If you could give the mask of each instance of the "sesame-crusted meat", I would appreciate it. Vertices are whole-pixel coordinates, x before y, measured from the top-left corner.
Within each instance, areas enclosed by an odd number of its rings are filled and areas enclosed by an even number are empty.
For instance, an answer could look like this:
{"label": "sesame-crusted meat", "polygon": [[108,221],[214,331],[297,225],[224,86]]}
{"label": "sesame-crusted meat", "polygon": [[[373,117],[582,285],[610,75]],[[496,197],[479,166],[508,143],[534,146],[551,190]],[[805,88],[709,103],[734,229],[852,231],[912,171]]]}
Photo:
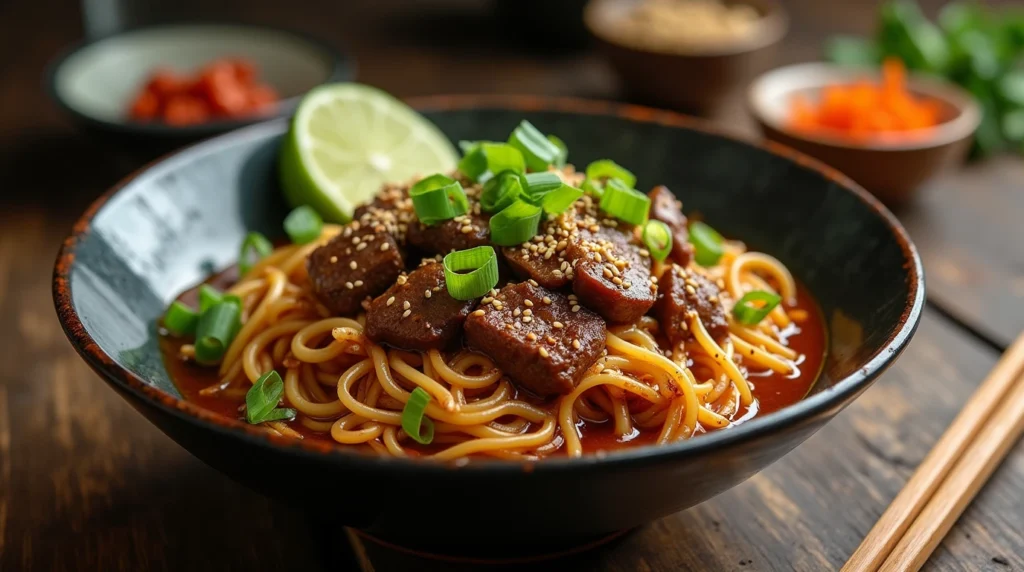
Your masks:
{"label": "sesame-crusted meat", "polygon": [[663,273],[659,281],[658,300],[653,310],[662,329],[674,345],[687,340],[692,336],[689,324],[691,316],[696,313],[704,326],[715,340],[723,340],[728,334],[728,325],[719,287],[712,281],[696,271],[673,264],[670,268]]}
{"label": "sesame-crusted meat", "polygon": [[313,251],[307,259],[307,268],[311,284],[318,298],[334,313],[340,315],[354,315],[360,308],[361,303],[366,297],[378,295],[393,284],[403,269],[403,260],[396,240],[385,228],[384,224],[365,224],[355,221],[346,226],[341,233],[329,242]]}
{"label": "sesame-crusted meat", "polygon": [[386,232],[392,235],[399,246],[405,246],[407,232],[410,225],[415,224],[415,214],[412,206],[412,202],[408,195],[409,186],[389,185],[383,188],[374,198],[371,202],[358,207],[353,214],[353,221],[359,222],[364,225],[369,224],[383,225]]}
{"label": "sesame-crusted meat", "polygon": [[581,231],[579,240],[569,246],[569,256],[575,260],[573,290],[583,304],[599,313],[611,322],[626,323],[633,322],[645,314],[655,302],[657,291],[656,279],[651,275],[650,256],[633,243],[633,228],[628,225],[611,226],[602,224]]}
{"label": "sesame-crusted meat", "polygon": [[369,304],[367,311],[365,332],[368,338],[378,343],[386,343],[395,347],[411,350],[445,349],[461,332],[463,322],[476,304],[476,300],[462,301],[453,299],[448,293],[442,264],[434,262],[420,267],[393,285]]}
{"label": "sesame-crusted meat", "polygon": [[454,250],[462,250],[479,246],[489,245],[489,215],[469,213],[434,225],[427,225],[418,221],[411,222],[408,227],[407,238],[409,244],[428,254],[446,254]]}
{"label": "sesame-crusted meat", "polygon": [[651,190],[648,195],[651,201],[650,214],[651,219],[658,220],[666,224],[672,232],[673,243],[670,257],[672,261],[684,267],[688,265],[694,254],[694,247],[689,241],[689,234],[686,216],[682,212],[682,204],[666,186],[660,185]]}
{"label": "sesame-crusted meat", "polygon": [[516,384],[539,396],[570,393],[587,370],[600,356],[606,341],[605,322],[596,314],[576,303],[575,297],[551,291],[529,281],[508,285],[483,299],[478,309],[470,313],[464,325],[466,340],[470,348],[485,353]]}
{"label": "sesame-crusted meat", "polygon": [[518,246],[502,248],[502,252],[507,263],[517,275],[524,279],[532,279],[545,288],[557,289],[563,287],[571,281],[573,276],[572,259],[568,257],[567,248],[570,242],[575,241],[578,235],[577,224],[577,214],[574,210],[562,214],[542,223],[536,236],[531,240]]}

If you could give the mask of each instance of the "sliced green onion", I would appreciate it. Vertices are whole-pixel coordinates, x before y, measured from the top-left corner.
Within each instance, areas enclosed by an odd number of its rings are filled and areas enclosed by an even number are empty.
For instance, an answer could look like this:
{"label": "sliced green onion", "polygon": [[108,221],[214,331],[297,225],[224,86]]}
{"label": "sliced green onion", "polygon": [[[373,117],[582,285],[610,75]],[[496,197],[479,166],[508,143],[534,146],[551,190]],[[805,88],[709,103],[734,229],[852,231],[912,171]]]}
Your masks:
{"label": "sliced green onion", "polygon": [[536,235],[542,213],[542,209],[525,201],[519,200],[493,216],[490,220],[491,241],[500,246],[513,246],[521,244],[529,240]]}
{"label": "sliced green onion", "polygon": [[506,170],[491,178],[484,184],[480,199],[481,209],[485,212],[490,213],[499,212],[519,199],[523,195],[522,180],[517,172]]}
{"label": "sliced green onion", "polygon": [[198,321],[196,329],[195,352],[196,361],[202,364],[212,364],[218,362],[222,357],[239,329],[241,305],[237,296],[225,296],[225,298],[202,313]]}
{"label": "sliced green onion", "polygon": [[600,201],[600,209],[605,212],[623,221],[638,225],[643,224],[647,219],[651,199],[644,194],[624,184],[621,179],[616,178],[608,180]]}
{"label": "sliced green onion", "polygon": [[458,170],[474,181],[482,183],[499,173],[506,170],[510,170],[520,173],[525,171],[525,161],[521,152],[513,146],[504,143],[482,142],[471,148],[458,163]]}
{"label": "sliced green onion", "polygon": [[283,226],[293,243],[298,244],[307,244],[319,238],[323,227],[323,221],[318,212],[308,205],[303,205],[291,211],[284,220]]}
{"label": "sliced green onion", "polygon": [[409,193],[415,211],[420,221],[427,225],[431,225],[460,216],[468,212],[468,200],[460,183],[451,178],[441,174],[435,174],[419,181],[412,186]]}
{"label": "sliced green onion", "polygon": [[268,421],[287,420],[295,419],[296,410],[288,408],[276,408],[284,391],[284,384],[279,372],[271,370],[260,377],[249,390],[246,395],[246,419],[251,424],[257,424]]}
{"label": "sliced green onion", "polygon": [[627,186],[631,188],[635,186],[636,182],[636,178],[634,174],[612,161],[613,160],[604,159],[591,162],[586,169],[586,175],[587,179],[600,181],[606,179],[619,179]]}
{"label": "sliced green onion", "polygon": [[424,445],[430,444],[434,436],[434,423],[424,415],[425,410],[432,397],[421,387],[416,387],[411,394],[403,409],[401,420],[402,427],[406,434],[415,441]]}
{"label": "sliced green onion", "polygon": [[724,252],[723,245],[724,239],[720,234],[707,224],[698,221],[691,224],[689,228],[689,236],[690,242],[695,246],[695,259],[698,264],[707,267],[715,265],[719,260]]}
{"label": "sliced green onion", "polygon": [[459,140],[458,145],[463,154],[466,154],[473,150],[477,146],[482,142],[479,141]]}
{"label": "sliced green onion", "polygon": [[565,143],[561,139],[554,135],[548,134],[547,139],[559,149],[559,154],[554,162],[554,165],[559,168],[564,167],[567,162],[568,156],[568,149]]}
{"label": "sliced green onion", "polygon": [[548,192],[541,199],[540,205],[544,211],[550,214],[557,214],[566,210],[580,198],[583,194],[582,190],[563,183],[556,189]]}
{"label": "sliced green onion", "polygon": [[268,256],[273,250],[273,246],[269,240],[263,235],[257,232],[248,233],[241,246],[240,251],[240,255],[238,264],[240,275],[244,276],[252,267],[257,262],[264,257]]}
{"label": "sliced green onion", "polygon": [[527,167],[534,171],[545,171],[549,165],[557,162],[562,153],[561,149],[528,121],[523,120],[510,135],[508,143],[520,151],[525,159]]}
{"label": "sliced green onion", "polygon": [[562,185],[562,180],[556,173],[546,171],[544,172],[538,172],[522,175],[522,184],[527,195],[538,198],[548,192],[558,188]]}
{"label": "sliced green onion", "polygon": [[481,246],[464,250],[451,252],[444,257],[443,264],[447,290],[450,296],[457,300],[469,300],[483,296],[497,284],[499,276],[498,271],[497,256],[493,248],[489,246]]}
{"label": "sliced green onion", "polygon": [[604,195],[604,185],[598,181],[590,179],[585,179],[581,185],[581,189],[587,194],[599,199]]}
{"label": "sliced green onion", "polygon": [[205,313],[212,306],[222,301],[224,294],[216,288],[208,284],[202,284],[199,288],[199,314]]}
{"label": "sliced green onion", "polygon": [[657,220],[649,220],[644,227],[642,235],[642,241],[652,257],[658,261],[664,261],[671,252],[673,244],[673,237],[670,228],[664,222]]}
{"label": "sliced green onion", "polygon": [[752,291],[747,293],[737,301],[733,309],[733,313],[736,320],[745,325],[755,325],[759,323],[778,305],[781,300],[780,296],[769,292],[761,291]]}
{"label": "sliced green onion", "polygon": [[184,336],[194,334],[198,323],[200,315],[188,306],[178,301],[174,301],[169,307],[163,318],[163,326],[175,336]]}

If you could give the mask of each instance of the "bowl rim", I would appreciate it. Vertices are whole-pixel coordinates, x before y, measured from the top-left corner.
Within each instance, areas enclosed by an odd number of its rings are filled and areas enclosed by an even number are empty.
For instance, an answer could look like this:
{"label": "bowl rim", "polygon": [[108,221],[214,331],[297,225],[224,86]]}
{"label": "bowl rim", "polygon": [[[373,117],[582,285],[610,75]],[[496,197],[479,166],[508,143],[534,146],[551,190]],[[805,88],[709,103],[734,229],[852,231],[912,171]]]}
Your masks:
{"label": "bowl rim", "polygon": [[[820,74],[824,77],[843,78],[850,81],[865,78],[880,78],[880,69],[860,66],[845,66],[828,62],[814,61],[784,65],[765,72],[753,80],[747,88],[746,103],[750,112],[758,122],[793,139],[841,149],[873,151],[909,151],[942,147],[972,136],[980,124],[982,117],[980,104],[970,93],[954,83],[933,75],[909,73],[907,77],[907,85],[910,90],[941,101],[956,109],[959,114],[955,117],[928,130],[933,131],[925,138],[906,141],[887,141],[871,140],[864,142],[851,141],[837,136],[804,134],[787,127],[768,112],[765,91],[769,82],[783,82],[786,75],[806,73]],[[812,85],[802,85],[784,90],[784,97],[791,95],[794,90],[804,88],[820,90],[826,83],[808,82]]]}
{"label": "bowl rim", "polygon": [[673,112],[628,104],[564,97],[497,95],[438,95],[404,100],[420,111],[461,111],[479,109],[499,109],[524,112],[548,111],[619,117],[631,121],[692,130],[724,138],[767,151],[820,174],[851,193],[884,221],[902,251],[907,272],[907,298],[900,320],[881,348],[866,359],[856,371],[837,381],[834,386],[783,409],[723,431],[665,445],[652,445],[578,458],[556,458],[530,462],[485,459],[469,461],[437,462],[380,456],[348,451],[331,443],[291,439],[264,431],[235,419],[224,417],[157,389],[124,368],[98,346],[84,326],[73,303],[70,280],[78,243],[90,233],[90,223],[112,197],[154,166],[172,158],[198,154],[232,142],[281,134],[288,125],[285,118],[264,122],[190,146],[147,164],[98,197],[78,220],[58,252],[53,274],[52,293],[60,324],[75,349],[97,373],[116,388],[196,428],[243,441],[273,453],[294,455],[304,459],[380,471],[403,470],[426,474],[450,474],[454,471],[480,471],[493,474],[581,472],[597,466],[612,469],[638,468],[697,456],[740,443],[758,440],[806,422],[819,415],[843,406],[848,399],[866,389],[903,351],[918,327],[925,302],[924,273],[921,257],[905,229],[881,202],[840,172],[797,151],[772,142],[758,143],[732,135],[701,120]]}
{"label": "bowl rim", "polygon": [[108,120],[85,112],[68,102],[57,86],[57,76],[72,57],[98,44],[109,41],[116,42],[130,36],[143,35],[159,32],[219,28],[230,28],[255,30],[288,36],[324,55],[328,63],[328,73],[321,83],[353,80],[356,76],[357,64],[352,56],[321,39],[304,31],[287,27],[213,20],[194,22],[175,22],[142,26],[95,38],[81,40],[66,47],[48,63],[44,72],[44,90],[50,98],[61,110],[88,125],[117,133],[166,138],[194,138],[221,133],[286,115],[292,115],[304,93],[278,101],[273,113],[246,118],[210,121],[201,124],[182,126],[173,126],[158,122],[137,122]]}
{"label": "bowl rim", "polygon": [[603,43],[636,53],[681,58],[708,58],[734,56],[754,52],[778,43],[785,37],[789,29],[789,16],[780,0],[734,0],[734,2],[766,10],[760,21],[761,30],[746,40],[677,50],[655,49],[637,46],[622,42],[607,34],[600,25],[595,25],[597,11],[604,9],[605,5],[627,2],[635,3],[640,0],[588,0],[584,8],[582,17],[585,26],[589,33]]}

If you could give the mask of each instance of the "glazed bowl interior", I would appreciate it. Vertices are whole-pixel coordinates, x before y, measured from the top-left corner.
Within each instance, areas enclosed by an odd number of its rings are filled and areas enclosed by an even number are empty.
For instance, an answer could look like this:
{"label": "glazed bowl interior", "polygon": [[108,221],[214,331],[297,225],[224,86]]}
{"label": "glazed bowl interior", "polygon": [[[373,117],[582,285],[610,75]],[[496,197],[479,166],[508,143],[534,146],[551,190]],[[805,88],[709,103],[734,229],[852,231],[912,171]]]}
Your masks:
{"label": "glazed bowl interior", "polygon": [[102,39],[73,49],[52,66],[51,89],[54,98],[70,112],[93,123],[156,134],[161,132],[220,131],[251,122],[255,119],[226,120],[195,126],[177,127],[129,121],[125,114],[132,99],[153,71],[159,68],[191,73],[213,60],[225,57],[242,57],[257,65],[260,80],[273,87],[282,100],[275,114],[288,114],[300,96],[321,83],[349,78],[351,71],[347,62],[325,45],[296,33],[265,27],[225,24],[181,24],[138,29]]}
{"label": "glazed bowl interior", "polygon": [[[157,425],[200,458],[256,489],[312,506],[337,505],[338,522],[374,530],[389,537],[433,541],[488,537],[489,525],[515,530],[499,540],[595,535],[630,527],[696,504],[735,485],[788,452],[859,394],[902,350],[915,329],[924,300],[920,260],[902,228],[875,200],[844,178],[786,150],[771,151],[697,128],[683,116],[636,107],[558,99],[456,97],[419,100],[417,104],[452,140],[501,139],[523,118],[566,141],[575,164],[610,157],[632,169],[644,189],[663,182],[682,199],[685,212],[698,212],[724,234],[779,257],[817,298],[827,322],[830,346],[826,366],[810,395],[798,404],[733,428],[669,445],[644,447],[578,459],[547,459],[529,467],[511,461],[475,461],[463,466],[355,454],[327,444],[283,440],[179,400],[158,348],[155,322],[178,293],[236,260],[243,235],[251,229],[278,237],[285,210],[277,183],[276,153],[287,122],[279,119],[199,144],[157,163],[123,183],[85,215],[61,252],[55,275],[55,300],[63,326],[80,353],[110,384]],[[439,515],[438,534],[429,534],[407,517],[404,502],[373,491],[397,490],[414,481],[432,491],[421,510]],[[498,490],[508,510],[494,512],[474,501]],[[367,492],[330,499],[312,492],[330,487]]]}

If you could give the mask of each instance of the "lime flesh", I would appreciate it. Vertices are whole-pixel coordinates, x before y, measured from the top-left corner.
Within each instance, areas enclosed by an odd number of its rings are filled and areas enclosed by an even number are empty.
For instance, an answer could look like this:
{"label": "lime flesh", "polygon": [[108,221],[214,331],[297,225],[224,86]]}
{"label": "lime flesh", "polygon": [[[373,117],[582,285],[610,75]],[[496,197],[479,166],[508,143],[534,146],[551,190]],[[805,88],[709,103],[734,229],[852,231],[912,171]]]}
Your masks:
{"label": "lime flesh", "polygon": [[309,205],[318,211],[325,220],[347,223],[356,207],[370,201],[385,183],[398,183],[439,172],[446,173],[454,169],[458,160],[457,152],[445,135],[434,125],[402,102],[382,91],[362,84],[346,83],[325,85],[314,89],[301,102],[280,150],[280,176],[285,198],[292,206]]}

